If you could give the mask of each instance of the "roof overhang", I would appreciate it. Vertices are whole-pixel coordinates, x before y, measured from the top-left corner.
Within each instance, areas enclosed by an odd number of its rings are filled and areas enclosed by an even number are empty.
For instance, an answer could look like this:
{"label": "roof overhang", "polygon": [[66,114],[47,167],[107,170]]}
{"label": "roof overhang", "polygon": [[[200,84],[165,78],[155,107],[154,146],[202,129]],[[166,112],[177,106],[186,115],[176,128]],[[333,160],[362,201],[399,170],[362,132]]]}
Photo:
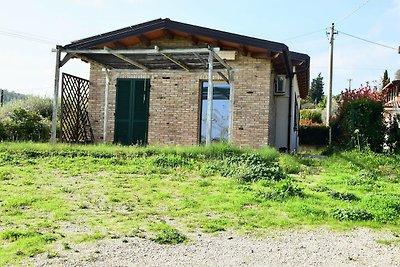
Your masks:
{"label": "roof overhang", "polygon": [[[206,28],[165,19],[159,19],[79,40],[58,48],[67,53],[68,58],[77,57],[88,62],[94,62],[110,69],[117,69],[143,71],[205,71],[210,47],[214,47],[214,70],[230,69],[227,62],[218,57],[217,50],[234,51],[242,55],[257,58],[271,58],[276,74],[286,74],[289,78],[293,76],[293,66],[295,66],[300,90],[301,97],[307,97],[309,85],[309,57],[304,54],[291,52],[285,44]],[[192,42],[192,47],[181,48],[177,47],[152,47],[152,41],[162,38],[172,39],[180,37]]]}

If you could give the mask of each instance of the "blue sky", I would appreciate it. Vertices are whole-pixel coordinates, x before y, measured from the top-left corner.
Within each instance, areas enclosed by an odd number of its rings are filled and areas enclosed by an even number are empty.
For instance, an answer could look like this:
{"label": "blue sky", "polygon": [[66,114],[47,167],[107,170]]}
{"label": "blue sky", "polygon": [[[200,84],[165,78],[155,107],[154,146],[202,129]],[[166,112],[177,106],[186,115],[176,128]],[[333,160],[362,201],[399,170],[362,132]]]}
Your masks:
{"label": "blue sky", "polygon": [[[55,55],[50,51],[57,44],[65,45],[74,40],[159,18],[168,18],[187,23],[260,38],[285,43],[291,50],[308,54],[311,58],[311,78],[315,78],[321,71],[325,84],[328,84],[328,57],[329,45],[326,33],[331,22],[335,22],[337,30],[395,48],[400,45],[400,0],[338,0],[334,1],[316,0],[299,0],[230,1],[148,0],[56,0],[14,0],[3,3],[0,12],[0,88],[8,89],[23,93],[52,96],[54,75]],[[397,51],[358,40],[339,32],[335,40],[335,48],[333,90],[335,95],[348,86],[348,79],[352,79],[352,88],[368,81],[379,81],[386,68],[392,80],[396,70],[400,69],[400,55]],[[67,63],[62,71],[87,78],[89,65],[75,60]],[[40,41],[31,40],[36,38]]]}

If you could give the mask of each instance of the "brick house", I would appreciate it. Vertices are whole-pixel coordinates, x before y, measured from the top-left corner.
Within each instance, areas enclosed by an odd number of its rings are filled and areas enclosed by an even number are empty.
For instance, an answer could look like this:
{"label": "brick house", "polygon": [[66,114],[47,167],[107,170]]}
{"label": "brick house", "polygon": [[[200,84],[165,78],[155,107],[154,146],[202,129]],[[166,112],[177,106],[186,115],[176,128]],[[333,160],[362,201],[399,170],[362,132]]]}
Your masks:
{"label": "brick house", "polygon": [[[309,55],[293,52],[284,44],[177,22],[169,19],[158,19],[129,27],[76,41],[64,46],[57,46],[57,55],[55,97],[58,95],[58,78],[60,69],[71,57],[77,57],[90,64],[90,79],[87,112],[95,141],[128,144],[171,144],[190,145],[219,140],[227,140],[236,145],[256,147],[267,145],[291,151],[298,150],[298,129],[300,99],[307,96],[309,85]],[[55,141],[55,127],[52,133]],[[61,59],[61,52],[66,55]]]}

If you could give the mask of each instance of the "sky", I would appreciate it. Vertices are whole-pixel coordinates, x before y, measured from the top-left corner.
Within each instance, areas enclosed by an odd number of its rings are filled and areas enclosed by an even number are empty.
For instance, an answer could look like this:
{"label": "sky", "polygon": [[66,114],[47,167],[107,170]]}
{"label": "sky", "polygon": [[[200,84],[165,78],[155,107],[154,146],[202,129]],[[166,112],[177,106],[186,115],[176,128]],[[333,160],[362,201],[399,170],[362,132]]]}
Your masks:
{"label": "sky", "polygon": [[[221,0],[217,1],[201,0],[113,0],[15,0],[11,1],[1,0],[0,19],[0,88],[14,91],[20,93],[47,96],[53,96],[54,81],[55,55],[51,50],[57,45],[66,45],[72,41],[159,18],[169,18],[176,21],[284,43],[293,51],[309,54],[311,61],[310,78],[315,78],[321,72],[325,86],[324,90],[326,95],[328,85],[329,43],[326,33],[333,21],[338,32],[335,36],[334,47],[333,93],[337,94],[349,86],[349,78],[353,89],[367,82],[379,84],[386,68],[391,79],[400,67],[400,55],[397,50],[400,45],[400,0],[338,0],[334,1],[320,0],[259,0],[236,1]],[[76,59],[68,62],[60,71],[89,79],[89,65]],[[378,43],[374,44],[360,40],[355,37]]]}

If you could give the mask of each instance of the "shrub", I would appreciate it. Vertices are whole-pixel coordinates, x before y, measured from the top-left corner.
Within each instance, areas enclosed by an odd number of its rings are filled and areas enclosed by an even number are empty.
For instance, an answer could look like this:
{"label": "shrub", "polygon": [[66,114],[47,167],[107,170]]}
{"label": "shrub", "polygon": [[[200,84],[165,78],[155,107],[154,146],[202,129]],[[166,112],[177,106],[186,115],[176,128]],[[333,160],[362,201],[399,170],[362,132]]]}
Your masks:
{"label": "shrub", "polygon": [[47,122],[37,113],[28,111],[21,108],[17,108],[9,115],[9,119],[2,121],[3,133],[2,140],[33,141],[45,141],[49,139],[50,135],[50,127],[49,122]]}
{"label": "shrub", "polygon": [[304,110],[300,110],[300,119],[305,120],[310,120],[314,123],[322,123],[322,115],[320,110],[312,109],[302,109]]}
{"label": "shrub", "polygon": [[17,109],[24,109],[30,112],[36,113],[45,118],[51,120],[53,106],[52,99],[48,98],[44,98],[36,96],[30,96],[25,99],[12,100],[12,101],[6,103],[0,110],[0,120],[6,119],[12,113]]}
{"label": "shrub", "polygon": [[165,228],[160,230],[160,231],[152,240],[160,244],[179,244],[184,242],[187,241],[187,237],[174,228],[170,227],[165,227]]}
{"label": "shrub", "polygon": [[328,145],[329,141],[329,128],[323,125],[300,125],[299,134],[299,141],[301,145]]}
{"label": "shrub", "polygon": [[332,190],[333,191],[329,191],[328,193],[332,198],[340,200],[351,201],[356,201],[360,199],[355,195],[353,193],[347,192],[339,192]]}
{"label": "shrub", "polygon": [[381,95],[367,86],[356,90],[347,90],[341,93],[341,102],[338,111],[337,120],[332,122],[331,126],[333,129],[333,141],[338,145],[344,148],[367,147],[374,151],[382,151],[384,139],[385,129],[383,122],[383,113],[384,107],[381,101]]}
{"label": "shrub", "polygon": [[343,221],[343,220],[360,221],[372,220],[373,218],[372,214],[365,210],[353,208],[349,208],[347,209],[334,209],[332,212],[332,216],[336,219]]}

